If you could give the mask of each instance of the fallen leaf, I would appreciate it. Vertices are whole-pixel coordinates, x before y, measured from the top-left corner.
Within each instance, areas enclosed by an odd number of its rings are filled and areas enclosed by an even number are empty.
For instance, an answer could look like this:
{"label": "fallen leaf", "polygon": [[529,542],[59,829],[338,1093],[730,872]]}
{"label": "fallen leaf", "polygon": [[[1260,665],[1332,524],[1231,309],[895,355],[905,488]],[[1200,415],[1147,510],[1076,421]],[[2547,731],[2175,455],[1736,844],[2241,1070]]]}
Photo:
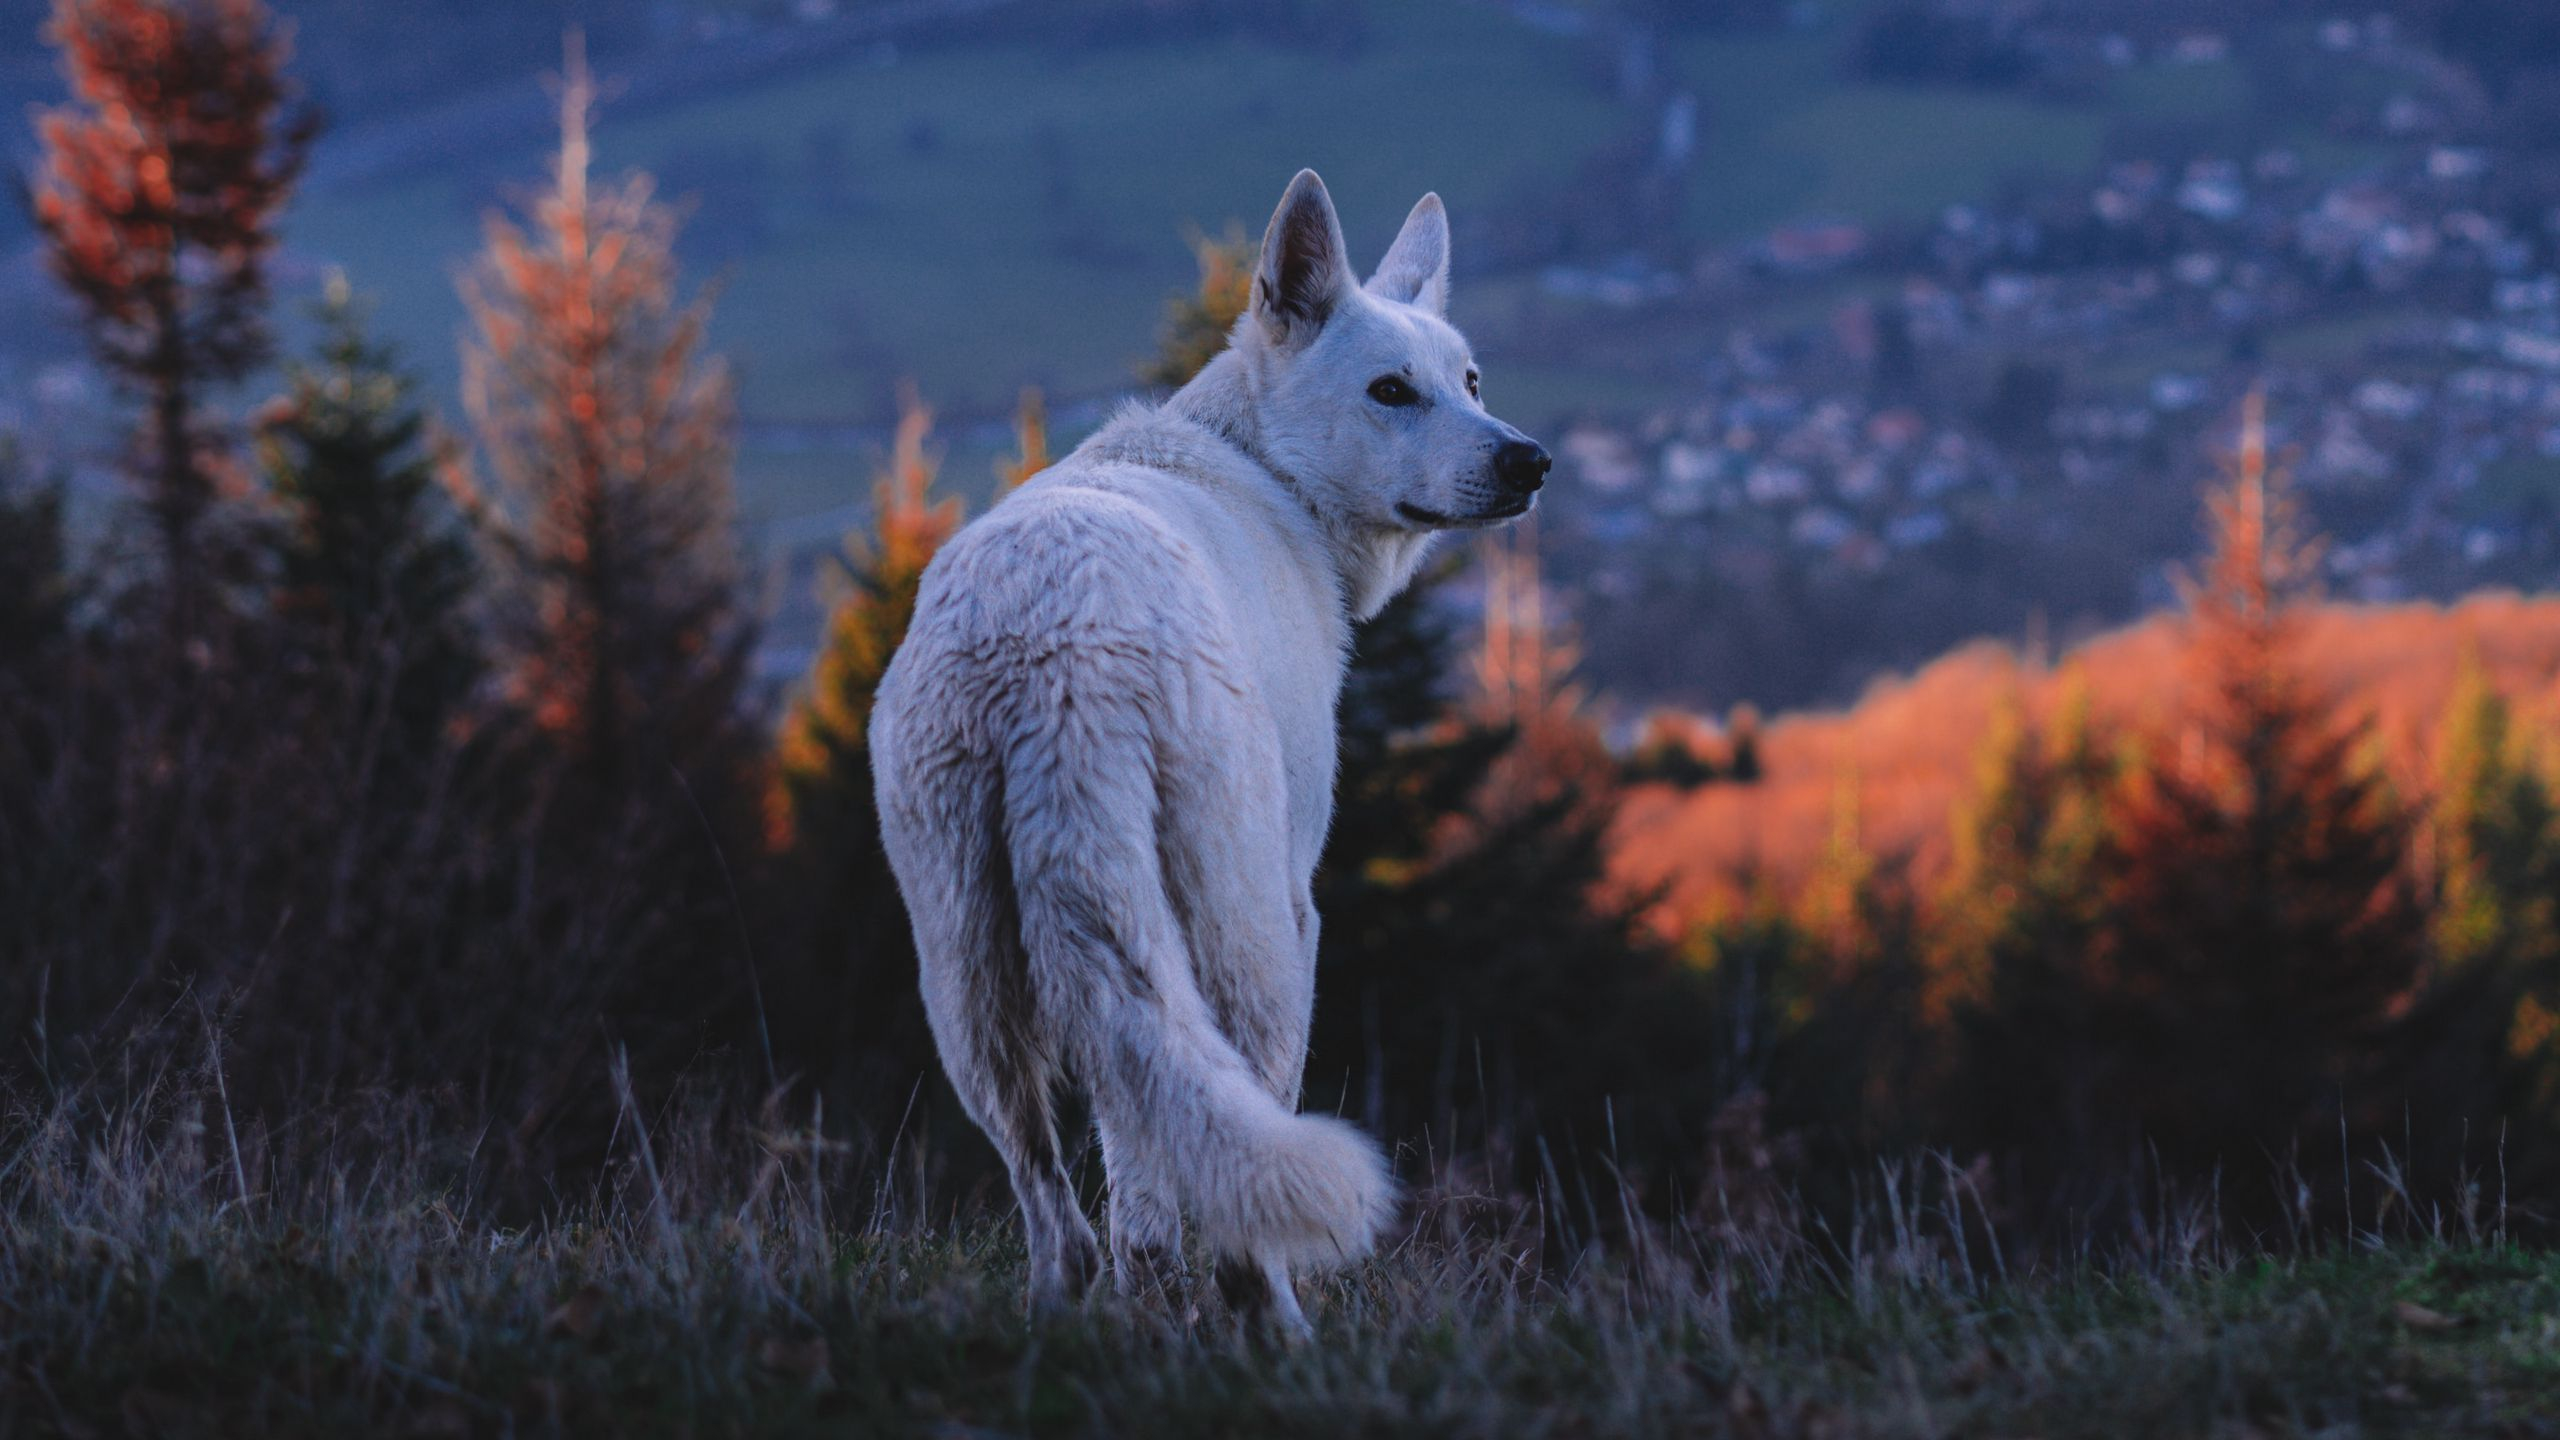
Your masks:
{"label": "fallen leaf", "polygon": [[547,1316],[543,1328],[546,1335],[564,1335],[581,1340],[592,1339],[600,1330],[606,1303],[604,1292],[593,1284],[583,1286]]}
{"label": "fallen leaf", "polygon": [[2403,1300],[2395,1302],[2392,1313],[2395,1319],[2411,1330],[2430,1332],[2440,1332],[2454,1329],[2465,1323],[2461,1318],[2444,1314],[2411,1301]]}

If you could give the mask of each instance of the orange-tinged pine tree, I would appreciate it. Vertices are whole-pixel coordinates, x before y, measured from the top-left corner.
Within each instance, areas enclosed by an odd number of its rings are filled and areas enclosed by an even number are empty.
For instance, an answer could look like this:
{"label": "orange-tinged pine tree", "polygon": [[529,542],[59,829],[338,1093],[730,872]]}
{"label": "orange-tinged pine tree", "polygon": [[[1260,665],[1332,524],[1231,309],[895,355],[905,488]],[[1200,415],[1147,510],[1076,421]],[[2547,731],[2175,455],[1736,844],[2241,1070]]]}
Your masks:
{"label": "orange-tinged pine tree", "polygon": [[1971,783],[1950,816],[1952,860],[1938,908],[1931,978],[1932,1018],[1981,1001],[1991,978],[1992,957],[2019,927],[2034,883],[2035,867],[2052,801],[2053,778],[2021,693],[2014,689],[2000,697],[1973,760]]}
{"label": "orange-tinged pine tree", "polygon": [[890,462],[875,486],[872,534],[850,540],[809,687],[785,717],[767,813],[769,844],[779,853],[802,931],[790,953],[804,972],[791,980],[800,993],[839,997],[811,1020],[823,1028],[793,1041],[854,1067],[852,1097],[902,1102],[934,1064],[916,985],[916,960],[908,922],[880,839],[866,732],[878,687],[912,619],[925,566],[961,522],[958,500],[932,498],[939,460],[930,443],[933,415],[909,387],[902,394],[902,413]]}
{"label": "orange-tinged pine tree", "polygon": [[2214,549],[2189,591],[2189,655],[2200,699],[2185,735],[2140,766],[2120,792],[2109,824],[2107,920],[2092,959],[2106,1045],[2117,1061],[2109,1081],[2122,1144],[2155,1143],[2173,1159],[2193,1164],[2250,1160],[2336,1128],[2313,1120],[2370,1061],[2377,1038],[2420,976],[2425,924],[2407,877],[2411,824],[2364,755],[2366,725],[2336,718],[2330,699],[2305,680],[2296,652],[2297,605],[2310,590],[2316,548],[2302,536],[2290,495],[2266,455],[2261,398],[2251,396],[2233,477],[2207,503]]}
{"label": "orange-tinged pine tree", "polygon": [[2560,842],[2550,787],[2515,727],[2512,708],[2473,651],[2465,656],[2437,736],[2432,834],[2435,889],[2432,923],[2437,958],[2448,965],[2498,964],[2548,973],[2560,960]]}
{"label": "orange-tinged pine tree", "polygon": [[1179,388],[1224,349],[1233,326],[1249,305],[1258,245],[1233,223],[1221,239],[1195,233],[1190,239],[1200,273],[1196,292],[1169,300],[1157,357],[1140,368],[1140,377],[1150,383]]}
{"label": "orange-tinged pine tree", "polygon": [[1544,582],[1535,520],[1526,520],[1484,539],[1477,547],[1477,562],[1484,581],[1484,614],[1478,644],[1469,659],[1475,689],[1465,720],[1481,728],[1510,735],[1512,741],[1486,777],[1474,805],[1476,822],[1497,825],[1541,807],[1562,805],[1584,819],[1614,807],[1617,769],[1583,710],[1586,692],[1573,678],[1580,648],[1560,607],[1551,604]]}
{"label": "orange-tinged pine tree", "polygon": [[2437,738],[2430,830],[2432,981],[2398,1037],[2401,1088],[2461,1107],[2467,1118],[2520,1122],[2546,1135],[2560,1122],[2560,922],[2560,809],[2534,744],[2544,738],[2524,729],[2474,648],[2465,654]]}
{"label": "orange-tinged pine tree", "polygon": [[877,826],[870,799],[867,727],[878,684],[912,620],[924,569],[961,521],[959,500],[931,497],[940,462],[929,445],[934,415],[909,386],[902,394],[902,412],[889,465],[875,484],[872,535],[849,538],[841,568],[842,592],[831,609],[808,690],[791,709],[783,728],[770,834],[776,847],[878,850]]}
{"label": "orange-tinged pine tree", "polygon": [[1026,387],[1020,393],[1015,426],[1015,453],[998,460],[995,466],[996,497],[1000,498],[1049,466],[1054,461],[1049,446],[1047,414],[1043,392],[1038,387]]}
{"label": "orange-tinged pine tree", "polygon": [[189,633],[209,592],[198,528],[220,493],[219,437],[200,412],[208,391],[254,371],[269,355],[267,266],[277,241],[276,222],[301,171],[317,119],[295,108],[284,72],[290,46],[261,0],[57,0],[48,35],[61,52],[73,103],[44,112],[38,124],[43,154],[31,186],[31,207],[51,268],[86,312],[88,338],[101,363],[145,401],[146,419],[136,469],[165,570],[172,636]]}
{"label": "orange-tinged pine tree", "polygon": [[1978,760],[1973,793],[1957,810],[1951,870],[1935,918],[1932,1011],[1951,1022],[1955,1048],[1946,1140],[2008,1156],[2021,1192],[2067,1209],[2102,1200],[2107,1167],[2118,1158],[2091,1146],[2105,1128],[2097,1119],[2112,1101],[2088,958],[2106,916],[2099,860],[2107,840],[2107,804],[2117,773],[2092,725],[2084,676],[2073,676],[2049,730],[2030,721],[2020,699],[2005,704]]}
{"label": "orange-tinged pine tree", "polygon": [[749,634],[737,608],[731,484],[731,386],[723,365],[702,351],[708,301],[678,302],[674,212],[655,201],[646,175],[592,185],[587,121],[593,90],[573,35],[561,97],[562,142],[552,186],[532,205],[528,227],[492,215],[486,250],[462,286],[477,334],[465,344],[464,401],[502,499],[475,509],[499,545],[513,583],[511,691],[547,737],[606,794],[638,781],[728,762],[741,736],[737,709]]}

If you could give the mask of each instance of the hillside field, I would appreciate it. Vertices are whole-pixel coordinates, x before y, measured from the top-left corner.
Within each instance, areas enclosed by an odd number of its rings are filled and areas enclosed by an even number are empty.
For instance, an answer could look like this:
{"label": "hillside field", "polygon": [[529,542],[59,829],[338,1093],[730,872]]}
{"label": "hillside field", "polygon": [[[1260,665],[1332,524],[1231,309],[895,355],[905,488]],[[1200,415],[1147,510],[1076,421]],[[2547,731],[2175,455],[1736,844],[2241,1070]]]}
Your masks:
{"label": "hillside field", "polygon": [[[602,174],[643,168],[692,209],[682,253],[717,293],[714,339],[740,377],[742,508],[752,523],[783,522],[860,503],[902,378],[957,423],[1000,420],[1027,383],[1069,403],[1123,392],[1152,347],[1166,297],[1193,281],[1186,234],[1258,227],[1288,173],[1314,165],[1338,196],[1355,256],[1375,256],[1423,189],[1442,192],[1461,225],[1568,177],[1608,145],[1650,142],[1659,117],[1622,102],[1589,50],[1491,6],[1380,3],[1362,10],[1360,43],[1341,54],[1201,38],[1132,42],[1067,55],[1017,42],[956,42],[819,59],[707,97],[616,109],[609,74],[596,137]],[[1698,244],[1742,241],[1792,218],[1913,221],[2017,179],[2088,173],[2123,129],[2169,122],[2242,137],[2262,132],[2249,75],[2237,64],[2137,66],[2097,100],[2067,104],[1956,89],[1863,83],[1841,63],[1855,6],[1795,30],[1687,35],[1664,58],[1699,102],[1699,146],[1682,194],[1680,227]],[[450,397],[465,318],[453,285],[495,207],[522,199],[542,177],[550,135],[533,133],[388,178],[314,186],[288,218],[291,270],[305,284],[342,265],[439,396]],[[1491,393],[1506,413],[1539,427],[1575,412],[1624,410],[1677,392],[1677,380],[1588,337],[1523,333],[1511,322],[1529,277],[1472,275],[1462,252],[1454,319],[1484,337]],[[964,444],[970,486],[990,446]]]}

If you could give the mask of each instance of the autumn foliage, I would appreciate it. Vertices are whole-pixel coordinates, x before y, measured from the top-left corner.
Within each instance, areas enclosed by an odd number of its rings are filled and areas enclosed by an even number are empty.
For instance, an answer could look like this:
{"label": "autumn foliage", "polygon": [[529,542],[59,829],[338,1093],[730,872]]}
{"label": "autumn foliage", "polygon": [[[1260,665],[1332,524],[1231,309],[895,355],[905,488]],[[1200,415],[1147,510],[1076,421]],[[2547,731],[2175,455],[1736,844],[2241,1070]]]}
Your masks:
{"label": "autumn foliage", "polygon": [[1175,388],[1186,382],[1225,347],[1230,330],[1250,302],[1253,270],[1259,246],[1235,226],[1220,237],[1194,233],[1190,240],[1199,271],[1197,290],[1176,295],[1168,302],[1159,337],[1159,354],[1138,372],[1149,383]]}
{"label": "autumn foliage", "polygon": [[[1740,911],[1758,884],[1789,890],[1810,870],[1824,843],[1841,775],[1854,778],[1869,848],[1900,863],[1923,890],[1935,886],[1956,862],[1956,837],[1949,824],[1973,795],[1982,759],[2009,715],[2047,735],[2074,724],[2102,727],[2101,749],[2134,735],[2175,736],[2197,693],[2180,617],[2164,614],[2094,638],[2056,660],[2041,660],[1986,641],[1965,646],[1907,676],[1881,678],[1851,709],[1786,713],[1756,727],[1760,779],[1752,786],[1642,786],[1629,795],[1613,844],[1613,875],[1633,892],[1661,892],[1655,918],[1673,934],[1694,918]],[[2302,681],[2320,694],[2352,698],[2370,723],[2364,749],[2404,796],[2428,791],[2439,731],[2468,665],[2521,726],[2543,727],[2560,718],[2560,602],[2492,590],[2449,604],[2302,604],[2293,619]],[[1711,754],[1724,733],[1706,726],[1688,743]]]}
{"label": "autumn foliage", "polygon": [[533,203],[528,225],[492,216],[486,252],[463,285],[475,330],[464,351],[464,400],[499,493],[479,514],[507,563],[512,604],[502,618],[511,650],[513,692],[555,744],[587,768],[600,790],[734,760],[736,698],[750,638],[734,603],[737,567],[729,491],[731,388],[723,365],[701,351],[707,303],[678,301],[674,211],[655,202],[645,174],[611,184],[591,181],[588,118],[593,90],[574,40],[561,98],[561,138],[552,185]]}
{"label": "autumn foliage", "polygon": [[2122,1143],[2176,1146],[2191,1167],[2251,1149],[2281,1152],[2342,1092],[2359,1054],[2373,1046],[2421,971],[2423,923],[2408,866],[2413,820],[2363,749],[2367,728],[2355,710],[2316,690],[2299,670],[2296,608],[2310,579],[2313,551],[2300,534],[2289,495],[2268,468],[2254,395],[2232,481],[2207,502],[2214,548],[2188,599],[2187,660],[2199,700],[2182,729],[2152,746],[2115,795],[2109,836],[2096,865],[2107,912],[2087,961],[2097,1002],[2090,1040],[2118,1090]]}
{"label": "autumn foliage", "polygon": [[[2230,477],[2205,503],[2209,551],[2185,590],[2185,610],[2097,640],[2050,666],[1982,646],[1877,689],[1852,712],[1781,719],[1765,737],[1766,771],[1755,783],[1644,786],[1621,813],[1612,860],[1623,891],[1653,897],[1655,926],[1689,941],[1712,970],[1764,943],[1769,924],[1795,936],[1826,994],[1905,993],[1910,1001],[1879,1053],[1916,1057],[1884,1125],[1980,1151],[2011,1192],[2087,1224],[2133,1213],[2149,1176],[2346,1161],[2339,1148],[2388,1142],[2453,1174],[2484,1157],[2464,1140],[2508,1123],[2552,1124],[2553,831],[2548,677],[2560,663],[2560,605],[2486,594],[2451,609],[2321,606],[2315,546],[2263,441],[2256,400],[2244,412]],[[1794,1024],[1810,1027],[1843,1002],[1817,999]]]}
{"label": "autumn foliage", "polygon": [[285,37],[260,0],[58,0],[48,34],[59,50],[73,98],[39,119],[43,158],[32,185],[32,211],[54,273],[85,312],[87,338],[102,363],[147,404],[135,470],[156,529],[176,625],[205,600],[196,531],[219,487],[218,436],[200,414],[207,392],[246,375],[268,357],[267,282],[280,212],[298,176],[317,122],[292,110]]}
{"label": "autumn foliage", "polygon": [[[912,619],[925,567],[962,520],[958,500],[932,495],[940,464],[931,442],[932,413],[909,387],[888,464],[875,482],[870,532],[850,538],[832,580],[836,592],[813,669],[785,715],[775,749],[774,780],[767,800],[767,840],[780,886],[795,892],[791,989],[826,999],[802,1018],[812,1053],[834,1056],[827,1073],[841,1081],[839,1103],[857,1107],[892,1096],[901,1102],[934,1072],[934,1058],[917,989],[917,963],[906,915],[879,835],[867,731],[879,684]],[[1028,406],[1020,443],[1026,455],[1043,444]]]}

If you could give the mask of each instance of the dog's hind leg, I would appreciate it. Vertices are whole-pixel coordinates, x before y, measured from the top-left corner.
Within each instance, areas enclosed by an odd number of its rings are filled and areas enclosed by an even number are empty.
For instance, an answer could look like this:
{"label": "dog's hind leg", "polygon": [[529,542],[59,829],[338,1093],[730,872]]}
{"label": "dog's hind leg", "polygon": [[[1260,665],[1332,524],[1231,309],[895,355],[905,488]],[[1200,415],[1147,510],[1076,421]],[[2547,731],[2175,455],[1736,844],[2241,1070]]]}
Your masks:
{"label": "dog's hind leg", "polygon": [[[1314,993],[1316,918],[1292,851],[1286,790],[1275,752],[1255,753],[1259,727],[1231,692],[1211,685],[1194,689],[1195,723],[1170,733],[1159,747],[1160,854],[1198,984],[1222,1034],[1248,1064],[1262,1089],[1284,1110],[1296,1110],[1305,1067]],[[1265,1322],[1292,1337],[1310,1333],[1283,1253],[1249,1243],[1218,1257],[1215,1273],[1220,1296],[1245,1323]]]}
{"label": "dog's hind leg", "polygon": [[1060,1075],[1056,1057],[1040,1039],[1022,978],[1020,949],[1008,936],[1002,947],[1014,951],[989,971],[1009,972],[1009,984],[990,987],[947,1018],[937,1013],[935,1029],[943,1054],[957,1062],[946,1065],[965,1106],[1001,1154],[1024,1217],[1030,1265],[1030,1292],[1035,1309],[1057,1309],[1080,1299],[1100,1270],[1100,1250],[1065,1171],[1052,1100]]}
{"label": "dog's hind leg", "polygon": [[1280,1336],[1295,1341],[1310,1337],[1313,1331],[1300,1306],[1286,1264],[1278,1259],[1231,1255],[1218,1259],[1215,1272],[1216,1286],[1229,1309],[1247,1325],[1266,1321]]}
{"label": "dog's hind leg", "polygon": [[1100,1249],[1091,1226],[1078,1202],[1062,1161],[1050,1098],[1055,1069],[1029,1063],[1016,1051],[1019,1070],[994,1070],[1000,1082],[994,1093],[970,1101],[970,1110],[1000,1150],[1024,1218],[1030,1267],[1030,1295],[1035,1311],[1066,1309],[1082,1297],[1100,1272]]}
{"label": "dog's hind leg", "polygon": [[1040,1013],[1021,936],[1010,863],[1002,843],[1000,781],[995,770],[953,766],[938,775],[935,799],[966,820],[907,830],[930,877],[908,887],[919,947],[920,982],[944,1067],[969,1114],[1000,1152],[1023,1213],[1030,1261],[1030,1294],[1035,1309],[1058,1309],[1080,1298],[1100,1271],[1100,1247],[1066,1176],[1053,1101],[1064,1076],[1062,1058]]}
{"label": "dog's hind leg", "polygon": [[1116,1288],[1123,1296],[1182,1304],[1185,1277],[1182,1250],[1183,1229],[1177,1202],[1151,1185],[1146,1164],[1128,1152],[1130,1142],[1105,1118],[1098,1117],[1108,1188],[1108,1228]]}

